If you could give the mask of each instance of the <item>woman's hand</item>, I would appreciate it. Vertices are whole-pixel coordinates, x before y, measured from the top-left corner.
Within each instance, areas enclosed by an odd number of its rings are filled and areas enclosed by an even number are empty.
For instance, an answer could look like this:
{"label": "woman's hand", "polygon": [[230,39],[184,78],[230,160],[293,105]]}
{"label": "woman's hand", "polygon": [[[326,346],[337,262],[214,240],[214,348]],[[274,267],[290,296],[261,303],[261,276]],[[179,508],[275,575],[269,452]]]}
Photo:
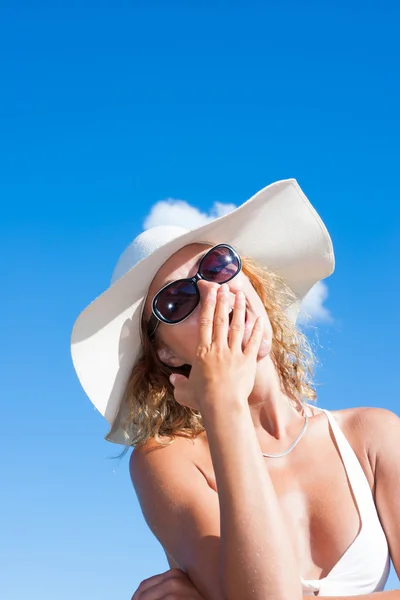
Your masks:
{"label": "woman's hand", "polygon": [[132,600],[163,600],[167,599],[172,600],[203,600],[203,598],[199,593],[187,575],[181,569],[173,568],[161,574],[149,578],[143,581],[139,586],[132,597]]}
{"label": "woman's hand", "polygon": [[263,323],[260,317],[255,321],[250,337],[244,341],[246,307],[245,296],[241,291],[236,294],[232,320],[229,326],[230,299],[228,286],[224,284],[218,287],[210,285],[199,286],[202,294],[199,334],[196,355],[189,378],[174,373],[170,379],[174,388],[174,395],[177,402],[202,412],[216,402],[225,404],[227,408],[238,402],[242,404],[247,401],[254,386],[257,364],[257,358],[263,336]]}

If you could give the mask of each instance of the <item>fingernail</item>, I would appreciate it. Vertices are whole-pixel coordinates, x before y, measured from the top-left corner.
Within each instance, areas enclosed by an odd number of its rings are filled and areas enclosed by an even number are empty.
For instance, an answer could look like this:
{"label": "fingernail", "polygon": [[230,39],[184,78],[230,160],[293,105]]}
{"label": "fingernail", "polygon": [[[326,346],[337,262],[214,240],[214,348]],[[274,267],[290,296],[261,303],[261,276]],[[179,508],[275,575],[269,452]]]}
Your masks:
{"label": "fingernail", "polygon": [[175,374],[171,374],[169,378],[170,379],[170,383],[174,386],[175,380],[176,379]]}

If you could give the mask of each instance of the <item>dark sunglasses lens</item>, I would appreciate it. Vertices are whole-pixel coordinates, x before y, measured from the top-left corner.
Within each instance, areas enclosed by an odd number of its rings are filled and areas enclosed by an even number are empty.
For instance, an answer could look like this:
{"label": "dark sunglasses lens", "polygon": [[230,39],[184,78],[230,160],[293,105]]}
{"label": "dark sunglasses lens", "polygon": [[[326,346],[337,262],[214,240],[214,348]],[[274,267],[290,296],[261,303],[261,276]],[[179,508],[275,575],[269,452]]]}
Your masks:
{"label": "dark sunglasses lens", "polygon": [[201,276],[206,280],[218,283],[223,283],[233,278],[239,271],[240,267],[238,258],[231,249],[222,246],[211,251],[209,254],[205,256],[201,266]]}
{"label": "dark sunglasses lens", "polygon": [[161,291],[156,300],[155,305],[156,310],[162,318],[171,323],[175,323],[180,321],[189,315],[197,305],[198,301],[198,294],[196,286],[192,282],[184,281],[172,283]]}

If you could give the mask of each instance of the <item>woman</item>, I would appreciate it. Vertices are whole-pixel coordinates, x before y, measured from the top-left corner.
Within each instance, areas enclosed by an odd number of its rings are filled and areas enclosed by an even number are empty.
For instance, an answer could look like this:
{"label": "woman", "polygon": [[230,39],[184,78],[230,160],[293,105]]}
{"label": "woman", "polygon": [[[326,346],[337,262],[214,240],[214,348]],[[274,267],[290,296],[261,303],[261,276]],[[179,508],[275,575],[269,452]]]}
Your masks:
{"label": "woman", "polygon": [[233,599],[299,598],[304,595],[351,596],[380,592],[392,600],[400,598],[399,591],[382,592],[389,571],[389,553],[400,574],[400,478],[399,419],[391,412],[378,409],[354,409],[330,413],[308,405],[315,396],[310,380],[311,356],[306,342],[295,326],[298,305],[313,285],[333,271],[333,250],[325,226],[293,180],[270,185],[231,214],[187,234],[167,227],[148,231],[135,240],[118,262],[113,285],[80,316],[73,331],[72,346],[73,361],[86,392],[112,425],[107,439],[136,446],[130,461],[131,476],[148,524],[165,549],[172,567],[179,567],[141,583],[133,599],[160,600],[164,598]]}

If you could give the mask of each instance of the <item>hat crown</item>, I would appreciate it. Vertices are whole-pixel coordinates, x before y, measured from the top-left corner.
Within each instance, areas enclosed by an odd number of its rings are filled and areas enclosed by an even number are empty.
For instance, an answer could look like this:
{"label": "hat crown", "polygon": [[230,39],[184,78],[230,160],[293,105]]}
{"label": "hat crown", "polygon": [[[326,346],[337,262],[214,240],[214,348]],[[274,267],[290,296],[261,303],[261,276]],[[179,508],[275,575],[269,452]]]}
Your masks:
{"label": "hat crown", "polygon": [[111,280],[111,284],[113,284],[124,275],[139,262],[151,254],[156,250],[174,239],[183,235],[190,230],[177,226],[158,226],[147,230],[138,235],[123,252],[119,258],[113,272]]}

